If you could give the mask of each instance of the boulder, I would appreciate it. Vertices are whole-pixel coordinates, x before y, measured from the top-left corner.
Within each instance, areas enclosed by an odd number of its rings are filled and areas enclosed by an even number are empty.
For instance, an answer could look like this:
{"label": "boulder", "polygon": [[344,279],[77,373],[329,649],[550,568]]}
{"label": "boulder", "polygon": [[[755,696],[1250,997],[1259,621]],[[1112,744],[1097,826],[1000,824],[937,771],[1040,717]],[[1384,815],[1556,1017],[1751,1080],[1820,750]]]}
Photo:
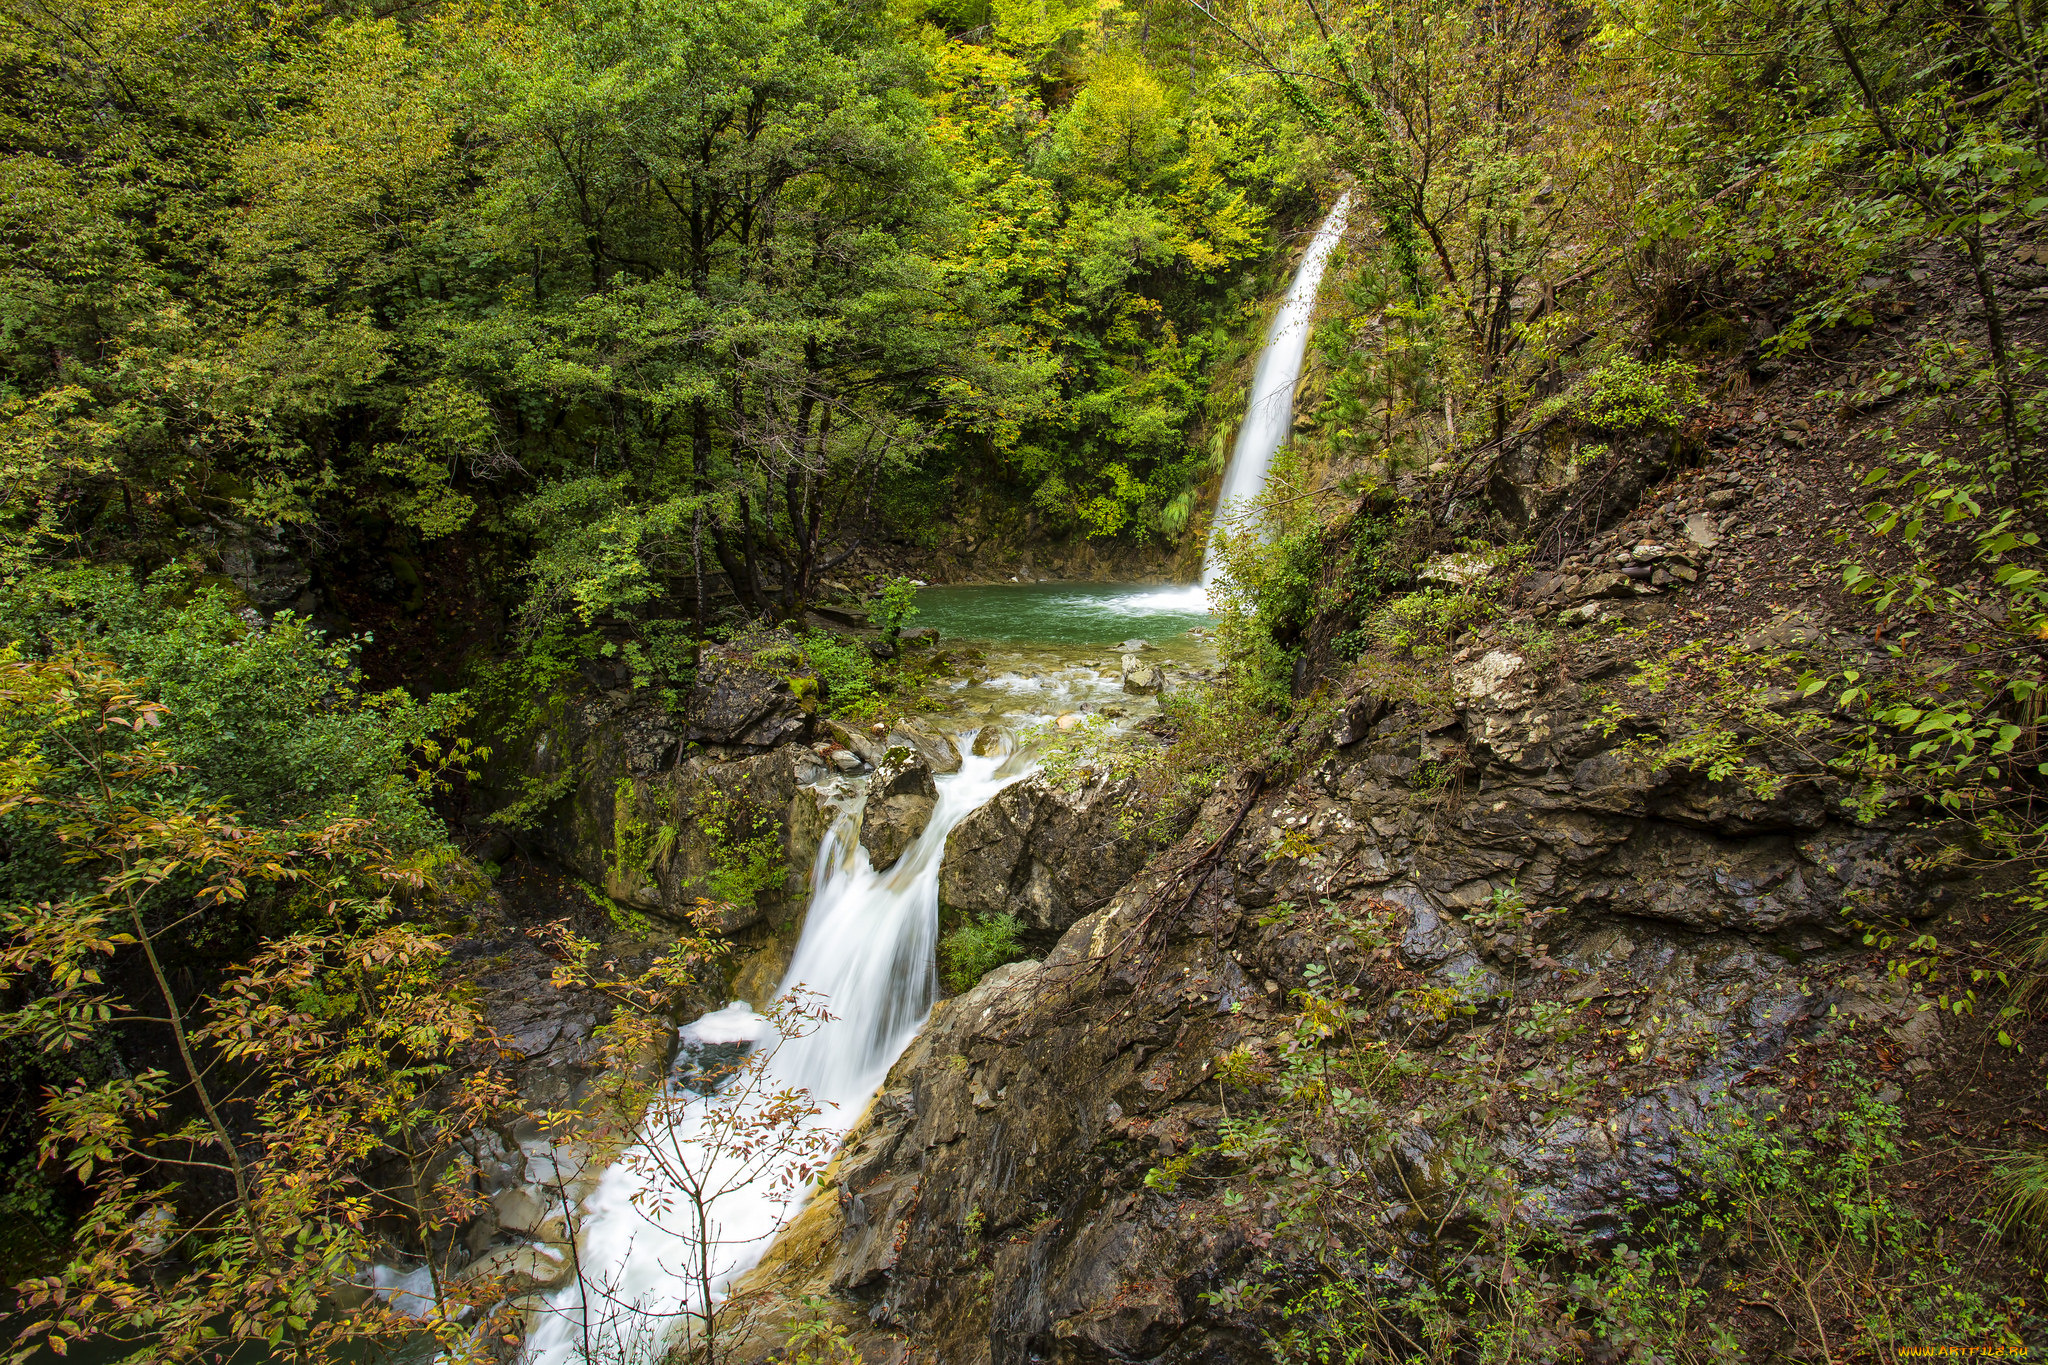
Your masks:
{"label": "boulder", "polygon": [[880,765],[885,747],[884,734],[833,720],[827,720],[823,726],[832,741],[857,755],[861,762],[870,767]]}
{"label": "boulder", "polygon": [[961,766],[961,755],[951,736],[937,730],[921,720],[906,717],[898,719],[887,733],[885,747],[907,746],[913,749],[933,774],[957,772]]}
{"label": "boulder", "polygon": [[1165,690],[1165,677],[1162,669],[1157,665],[1144,663],[1136,654],[1124,654],[1122,658],[1122,688],[1127,693],[1135,695],[1158,695]]}
{"label": "boulder", "polygon": [[498,1284],[504,1298],[513,1298],[540,1290],[553,1288],[567,1280],[574,1270],[573,1258],[557,1247],[536,1243],[514,1243],[487,1251],[455,1275],[456,1282],[463,1284]]}
{"label": "boulder", "polygon": [[789,680],[770,671],[750,667],[741,661],[708,652],[699,662],[696,684],[689,702],[689,739],[695,742],[759,750],[808,739],[815,704],[798,697]]}
{"label": "boulder", "polygon": [[268,616],[290,606],[304,615],[315,603],[310,591],[312,572],[302,558],[278,535],[259,530],[239,529],[234,533],[223,537],[214,544],[223,575],[240,588],[252,605]]}
{"label": "boulder", "polygon": [[1601,599],[1634,596],[1636,590],[1634,580],[1624,573],[1611,571],[1592,574],[1582,581],[1574,595],[1582,599]]}
{"label": "boulder", "polygon": [[1159,846],[1150,835],[1126,831],[1119,818],[1132,794],[1128,783],[1099,779],[1069,792],[1040,776],[1006,787],[984,807],[963,819],[949,834],[940,875],[940,899],[949,909],[981,915],[1012,913],[1040,932],[1058,932],[1108,901]]}
{"label": "boulder", "polygon": [[534,1234],[552,1218],[562,1218],[561,1201],[552,1192],[533,1185],[518,1184],[509,1186],[493,1195],[490,1200],[499,1228],[518,1233]]}
{"label": "boulder", "polygon": [[1016,737],[1006,726],[991,722],[978,729],[972,742],[971,751],[974,756],[1005,758],[1016,751]]}
{"label": "boulder", "polygon": [[918,752],[906,745],[892,745],[883,755],[871,780],[861,823],[860,840],[876,870],[892,867],[907,847],[922,834],[936,805],[936,788],[930,768]]}

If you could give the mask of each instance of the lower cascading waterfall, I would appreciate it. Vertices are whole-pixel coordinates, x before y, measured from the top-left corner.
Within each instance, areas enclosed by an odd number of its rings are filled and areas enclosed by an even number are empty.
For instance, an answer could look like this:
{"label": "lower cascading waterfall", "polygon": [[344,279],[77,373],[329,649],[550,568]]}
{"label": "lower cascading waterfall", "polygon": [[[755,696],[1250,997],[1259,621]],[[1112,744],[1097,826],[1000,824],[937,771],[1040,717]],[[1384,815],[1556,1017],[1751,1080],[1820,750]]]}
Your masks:
{"label": "lower cascading waterfall", "polygon": [[[1032,768],[1023,757],[964,756],[959,772],[937,778],[937,803],[927,826],[891,868],[877,872],[858,841],[859,810],[841,811],[817,854],[806,926],[781,989],[814,991],[829,1020],[782,1044],[770,1064],[770,1088],[801,1087],[822,1110],[810,1123],[835,1141],[847,1131],[923,1022],[936,996],[938,878],[947,836],[954,826]],[[735,1158],[704,1153],[702,1131],[717,1094],[692,1102],[658,1132],[643,1128],[636,1146],[613,1163],[582,1207],[577,1233],[580,1276],[550,1294],[521,1356],[526,1365],[632,1365],[658,1359],[689,1317],[704,1307],[694,1211],[662,1184],[661,1168],[690,1167],[718,1186],[717,1162]],[[796,1204],[778,1193],[774,1179],[758,1179],[710,1204],[708,1244],[714,1248],[709,1287],[714,1302],[759,1259]],[[745,1002],[734,1002],[680,1030],[686,1050],[738,1043],[753,1045],[777,1038],[775,1026]]]}

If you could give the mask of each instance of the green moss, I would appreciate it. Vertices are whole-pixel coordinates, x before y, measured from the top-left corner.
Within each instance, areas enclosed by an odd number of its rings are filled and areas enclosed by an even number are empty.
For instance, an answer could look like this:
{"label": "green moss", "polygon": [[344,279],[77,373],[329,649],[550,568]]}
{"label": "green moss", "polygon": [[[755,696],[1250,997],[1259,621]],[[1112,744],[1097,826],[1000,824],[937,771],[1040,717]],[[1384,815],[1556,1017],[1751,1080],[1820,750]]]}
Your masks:
{"label": "green moss", "polygon": [[705,886],[712,899],[740,905],[751,904],[763,892],[783,884],[787,873],[781,822],[762,810],[744,794],[723,792],[712,788],[699,797],[691,813],[709,841],[713,865]]}

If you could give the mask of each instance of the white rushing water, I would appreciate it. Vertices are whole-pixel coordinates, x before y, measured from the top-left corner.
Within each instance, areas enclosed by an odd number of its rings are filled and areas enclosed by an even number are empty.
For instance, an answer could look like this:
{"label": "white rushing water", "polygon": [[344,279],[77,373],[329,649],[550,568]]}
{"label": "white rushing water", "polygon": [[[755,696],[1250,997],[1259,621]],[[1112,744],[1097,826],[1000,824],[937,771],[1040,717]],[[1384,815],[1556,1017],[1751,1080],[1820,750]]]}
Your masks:
{"label": "white rushing water", "polygon": [[1254,373],[1246,412],[1239,429],[1218,501],[1200,586],[1204,598],[1219,572],[1217,547],[1233,516],[1242,514],[1263,490],[1274,456],[1291,435],[1294,394],[1308,340],[1314,306],[1328,256],[1343,235],[1351,196],[1347,190],[1337,200],[1312,239],[1270,327]]}
{"label": "white rushing water", "polygon": [[[1030,769],[1023,758],[965,757],[960,772],[938,779],[938,804],[926,829],[890,870],[876,872],[858,841],[858,809],[841,812],[828,833],[813,872],[811,909],[782,991],[798,987],[817,993],[832,1019],[802,1037],[782,1042],[770,1065],[765,1088],[800,1087],[822,1108],[813,1130],[835,1142],[849,1128],[923,1022],[936,995],[937,882],[946,838],[954,826]],[[716,1096],[651,1107],[669,1120],[650,1123],[583,1202],[578,1242],[582,1274],[551,1295],[526,1344],[524,1365],[634,1365],[658,1359],[701,1303],[693,1211],[675,1192],[672,1172],[684,1168],[712,1187],[738,1184],[710,1206],[713,1300],[758,1261],[799,1200],[774,1170],[758,1175],[716,1140],[719,1106],[738,1082]],[[1323,270],[1345,227],[1350,198],[1342,194],[1314,234],[1267,334],[1219,499],[1201,583],[1182,588],[1140,590],[1119,603],[1127,613],[1205,611],[1218,570],[1217,538],[1262,492],[1275,455],[1291,434],[1293,401]],[[781,1035],[749,1002],[734,1002],[680,1031],[686,1054],[734,1044],[771,1047]],[[379,1284],[402,1295],[412,1285]],[[755,1173],[742,1185],[728,1177]]]}
{"label": "white rushing water", "polygon": [[[858,810],[841,811],[825,839],[812,874],[812,898],[803,933],[782,988],[814,991],[833,1018],[805,1036],[782,1043],[770,1064],[767,1090],[800,1086],[821,1108],[815,1127],[835,1142],[849,1128],[923,1022],[936,995],[937,884],[946,837],[956,824],[1031,769],[1028,760],[964,755],[960,772],[937,778],[938,802],[926,829],[889,870],[876,872],[858,841]],[[689,1313],[699,1309],[693,1212],[677,1198],[664,1171],[686,1167],[716,1188],[742,1158],[705,1149],[722,1095],[668,1111],[675,1120],[642,1129],[638,1145],[612,1164],[584,1204],[578,1244],[583,1275],[552,1294],[525,1347],[527,1365],[633,1364],[658,1359]],[[714,1299],[756,1262],[796,1205],[771,1173],[719,1198],[710,1208]],[[774,1041],[776,1029],[747,1002],[734,1002],[681,1030],[686,1048]]]}

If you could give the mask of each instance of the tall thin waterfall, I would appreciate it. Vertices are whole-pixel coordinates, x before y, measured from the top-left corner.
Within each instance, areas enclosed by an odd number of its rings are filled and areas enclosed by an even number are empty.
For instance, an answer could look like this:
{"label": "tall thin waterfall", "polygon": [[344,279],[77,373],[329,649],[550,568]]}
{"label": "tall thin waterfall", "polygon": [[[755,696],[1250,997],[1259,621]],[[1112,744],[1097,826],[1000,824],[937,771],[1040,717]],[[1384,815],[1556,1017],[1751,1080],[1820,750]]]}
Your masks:
{"label": "tall thin waterfall", "polygon": [[[877,873],[858,841],[859,809],[841,812],[827,836],[812,873],[813,894],[804,930],[783,986],[817,991],[832,1018],[809,1034],[784,1044],[773,1060],[771,1089],[802,1087],[825,1110],[815,1123],[837,1141],[921,1025],[936,995],[934,955],[938,916],[937,884],[946,838],[955,825],[1032,768],[1027,759],[966,756],[960,772],[938,778],[938,802],[926,829],[891,868]],[[657,1164],[629,1154],[611,1165],[584,1204],[578,1245],[583,1275],[554,1293],[526,1343],[526,1365],[640,1365],[660,1359],[685,1314],[699,1308],[690,1272],[696,1248],[689,1210],[658,1185]],[[713,1298],[755,1264],[792,1207],[778,1198],[765,1178],[716,1202],[710,1244],[718,1249]],[[745,1002],[736,1002],[682,1029],[684,1043],[711,1046],[773,1038],[771,1027]],[[667,1164],[697,1168],[706,1162],[690,1124],[712,1101],[699,1101],[665,1132],[642,1132],[639,1144],[665,1143]]]}
{"label": "tall thin waterfall", "polygon": [[1348,191],[1340,196],[1310,243],[1269,330],[1253,376],[1249,400],[1225,475],[1203,570],[1202,587],[1206,594],[1219,572],[1217,546],[1233,514],[1243,511],[1261,493],[1275,453],[1287,441],[1291,425],[1294,393],[1309,336],[1311,316],[1325,265],[1346,224],[1350,195]]}

